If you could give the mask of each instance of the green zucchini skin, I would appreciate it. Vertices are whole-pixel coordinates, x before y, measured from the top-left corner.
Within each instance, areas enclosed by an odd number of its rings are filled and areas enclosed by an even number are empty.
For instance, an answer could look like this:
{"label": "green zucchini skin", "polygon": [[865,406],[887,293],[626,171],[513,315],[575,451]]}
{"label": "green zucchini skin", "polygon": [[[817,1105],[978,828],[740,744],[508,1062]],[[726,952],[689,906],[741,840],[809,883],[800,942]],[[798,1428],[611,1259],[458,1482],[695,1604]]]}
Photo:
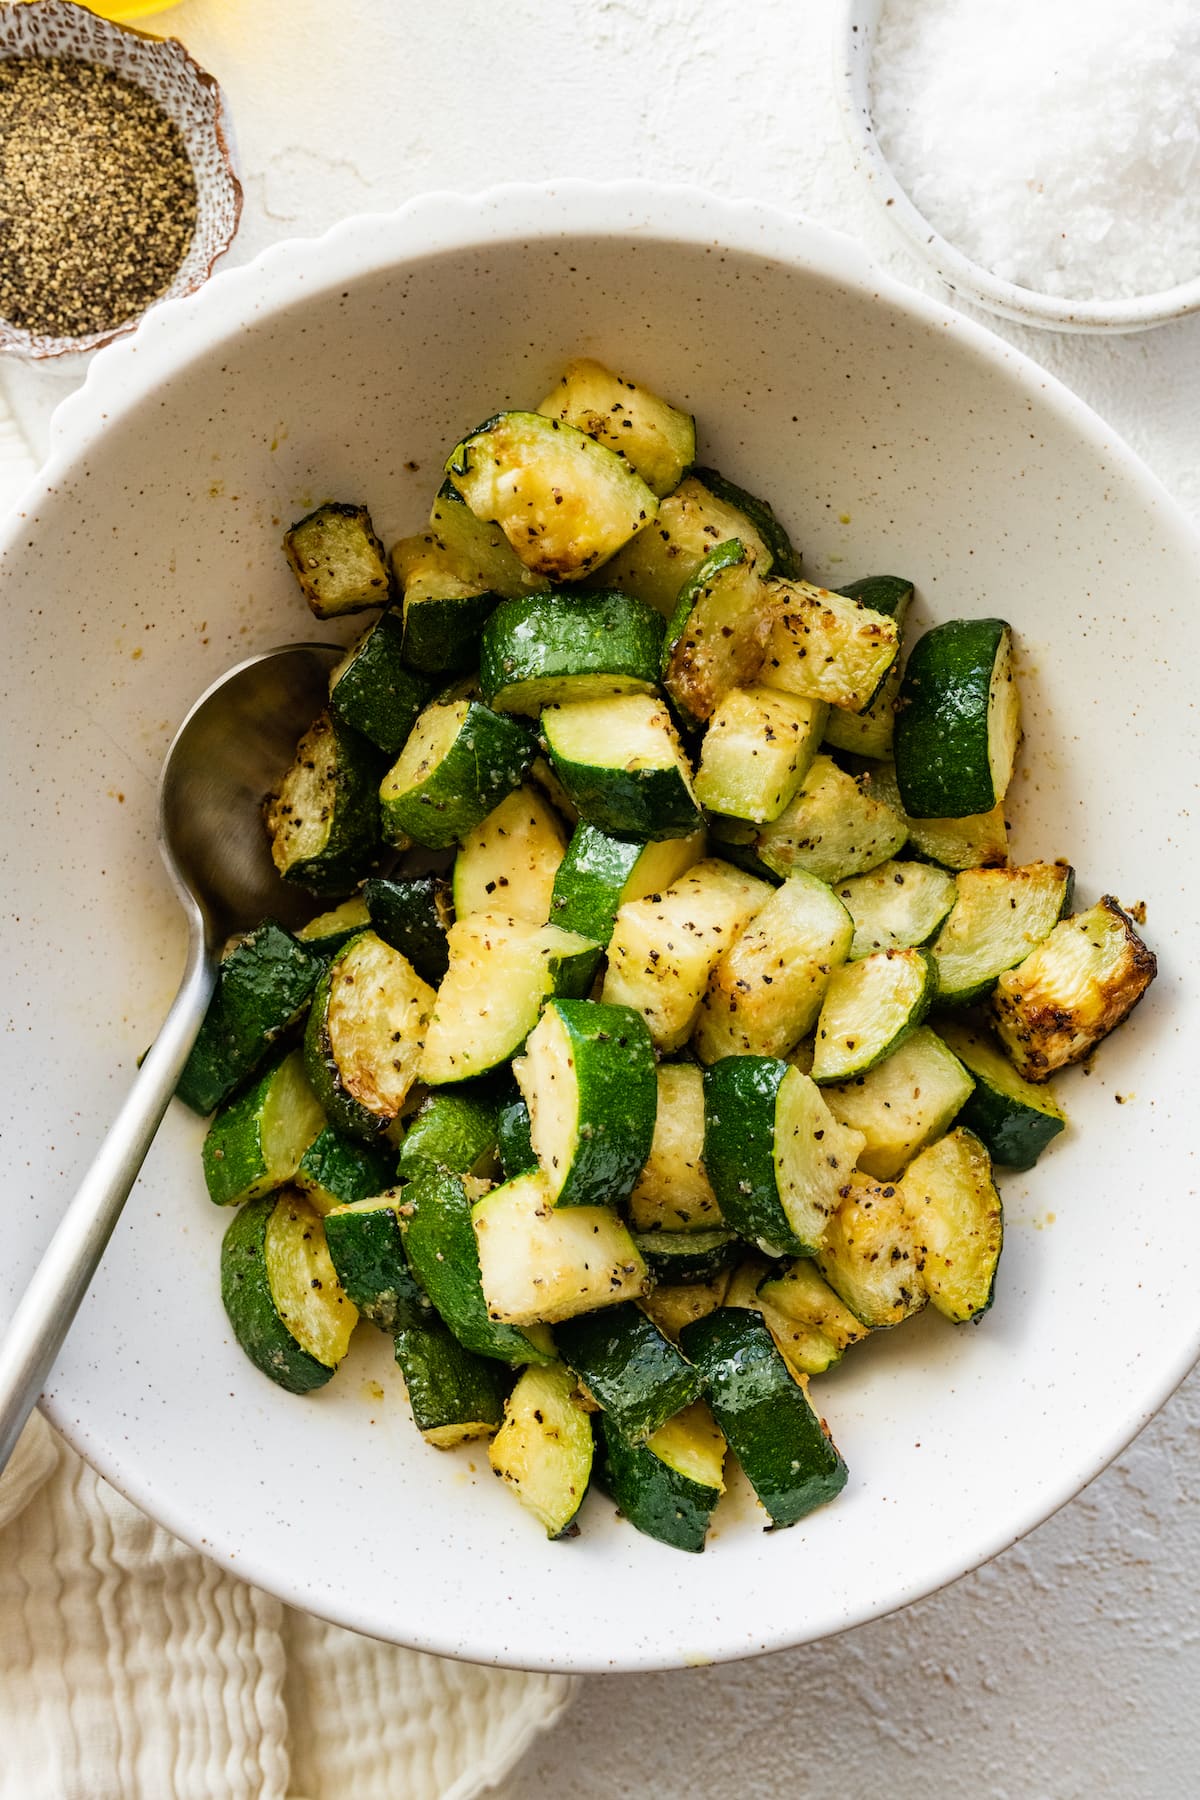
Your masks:
{"label": "green zucchini skin", "polygon": [[[383,832],[389,842],[413,841],[433,849],[448,848],[472,830],[523,780],[533,759],[533,747],[526,732],[510,719],[473,700],[463,700],[461,723],[454,739],[435,764],[408,782],[405,773],[405,751],[385,776],[379,790]],[[436,708],[430,706],[421,717],[428,718]]]}
{"label": "green zucchini skin", "polygon": [[[212,1121],[202,1149],[202,1164],[210,1198],[219,1205],[239,1205],[293,1181],[306,1146],[321,1128],[324,1118],[303,1074],[301,1053],[292,1051],[274,1061],[258,1075],[249,1088],[225,1104]],[[271,1128],[286,1123],[286,1132]]]}
{"label": "green zucchini skin", "polygon": [[644,1018],[630,1007],[586,1000],[550,999],[527,1044],[525,1057],[514,1070],[531,1112],[535,1151],[538,1143],[537,1093],[525,1081],[535,1081],[536,1044],[556,1021],[568,1063],[555,1071],[560,1084],[574,1082],[575,1144],[561,1146],[570,1163],[564,1168],[558,1158],[538,1157],[553,1191],[555,1206],[616,1205],[627,1199],[651,1150],[657,1106],[657,1083],[654,1047]]}
{"label": "green zucchini skin", "polygon": [[403,1375],[415,1424],[425,1438],[441,1448],[494,1432],[502,1421],[507,1377],[502,1366],[472,1353],[433,1315],[427,1322],[404,1324],[394,1337],[394,1356]]}
{"label": "green zucchini skin", "polygon": [[644,601],[616,592],[531,595],[500,604],[483,628],[480,651],[480,684],[485,701],[498,710],[538,715],[545,705],[633,692],[655,694],[664,632],[663,617]]}
{"label": "green zucchini skin", "polygon": [[435,875],[368,879],[362,888],[373,929],[390,946],[405,955],[421,978],[435,987],[445,975],[449,961],[447,934],[453,915],[449,882]]}
{"label": "green zucchini skin", "polygon": [[448,1090],[431,1090],[406,1130],[397,1162],[398,1179],[410,1182],[432,1168],[463,1174],[488,1175],[494,1173],[500,1100],[494,1085],[481,1083],[477,1086],[468,1084]]}
{"label": "green zucchini skin", "polygon": [[655,1280],[670,1284],[708,1282],[738,1261],[744,1252],[742,1240],[732,1231],[715,1229],[706,1231],[660,1230],[633,1233],[633,1240]]}
{"label": "green zucchini skin", "polygon": [[626,900],[671,884],[700,858],[703,840],[698,833],[689,838],[648,843],[611,834],[582,819],[577,824],[555,878],[549,922],[589,938],[606,948],[611,939],[619,906]]}
{"label": "green zucchini skin", "polygon": [[523,1096],[515,1089],[500,1102],[497,1119],[497,1145],[500,1162],[506,1181],[537,1169],[538,1161],[532,1147],[530,1132],[530,1113]]}
{"label": "green zucchini skin", "polygon": [[[626,695],[599,702],[576,702],[569,708],[548,707],[542,716],[541,728],[552,766],[580,817],[609,834],[648,840],[684,839],[699,828],[703,819],[691,789],[690,773],[674,735],[666,707],[662,704],[657,724],[663,736],[664,760],[659,764],[627,767],[622,742],[622,708],[637,702],[653,709],[651,697]],[[589,706],[611,708],[611,726],[594,760],[583,761],[560,738],[564,714]]]}
{"label": "green zucchini skin", "polygon": [[542,1333],[533,1338],[526,1330],[491,1318],[482,1290],[478,1246],[472,1222],[472,1201],[460,1176],[445,1170],[427,1170],[405,1188],[399,1213],[408,1261],[442,1319],[463,1346],[478,1355],[511,1364],[551,1363],[555,1354]]}
{"label": "green zucchini skin", "polygon": [[804,1392],[791,1375],[762,1318],[742,1308],[726,1308],[686,1325],[680,1335],[681,1346],[704,1378],[712,1411],[776,1529],[793,1525],[842,1491],[848,1479],[847,1467]]}
{"label": "green zucchini skin", "polygon": [[[691,472],[717,499],[745,514],[770,552],[772,574],[788,580],[800,580],[802,576],[801,559],[769,503],[754,496],[713,469],[696,467]],[[871,605],[871,601],[864,599],[864,604]]]}
{"label": "green zucchini skin", "polygon": [[312,1199],[318,1210],[324,1212],[380,1194],[392,1185],[396,1177],[396,1155],[389,1145],[363,1143],[346,1137],[328,1124],[311,1143],[301,1159],[296,1175],[296,1184]]}
{"label": "green zucchini skin", "polygon": [[938,1028],[949,1046],[975,1079],[975,1088],[955,1120],[972,1132],[983,1144],[994,1163],[1021,1171],[1033,1167],[1044,1149],[1065,1128],[1066,1120],[1047,1088],[1035,1086],[1018,1073],[994,1039],[956,1023],[943,1022]]}
{"label": "green zucchini skin", "polygon": [[277,1202],[273,1192],[248,1203],[234,1217],[223,1238],[221,1253],[221,1291],[224,1307],[240,1347],[260,1371],[291,1393],[302,1394],[318,1389],[330,1380],[335,1370],[321,1362],[295,1340],[279,1316],[269,1285],[265,1253],[267,1227]]}
{"label": "green zucchini skin", "polygon": [[405,665],[402,659],[404,629],[400,613],[389,609],[378,618],[331,677],[330,708],[336,717],[374,744],[380,751],[393,756],[400,751],[431,692],[431,682]]}
{"label": "green zucchini skin", "polygon": [[362,1316],[391,1335],[407,1326],[421,1326],[433,1321],[433,1307],[409,1269],[396,1209],[401,1194],[398,1190],[330,1212],[325,1219],[326,1242],[341,1285]]}
{"label": "green zucchini skin", "polygon": [[269,918],[235,946],[220,966],[216,989],[176,1089],[176,1096],[202,1116],[214,1111],[268,1056],[273,1043],[301,1017],[321,977],[324,961]]}
{"label": "green zucchini skin", "polygon": [[888,575],[879,575],[862,578],[833,590],[842,596],[856,601],[870,610],[894,618],[902,618],[913,597],[913,583],[907,579]]}
{"label": "green zucchini skin", "polygon": [[[283,880],[318,896],[343,896],[355,886],[380,845],[379,779],[384,762],[375,746],[327,711],[314,721],[300,741],[293,764],[285,774],[278,792],[269,799],[265,813],[273,860]],[[313,818],[326,822],[319,843],[313,836]]]}
{"label": "green zucchini skin", "polygon": [[671,1547],[693,1553],[703,1552],[711,1517],[722,1491],[695,1481],[664,1462],[649,1445],[631,1443],[600,1414],[595,1421],[600,1456],[599,1475],[623,1516],[639,1531]]}
{"label": "green zucchini skin", "polygon": [[895,774],[905,812],[915,818],[958,818],[986,813],[1003,798],[1003,790],[997,793],[989,758],[989,706],[993,669],[1007,642],[1010,627],[1001,619],[951,620],[929,630],[912,646],[898,695],[894,737]]}
{"label": "green zucchini skin", "polygon": [[370,924],[369,912],[361,895],[355,895],[331,910],[318,915],[297,932],[297,939],[326,962],[338,954],[358,933]]}
{"label": "green zucchini skin", "polygon": [[723,1216],[734,1231],[751,1242],[769,1246],[778,1253],[809,1254],[816,1247],[799,1239],[781,1203],[775,1161],[775,1118],[779,1090],[790,1069],[787,1063],[774,1057],[737,1055],[721,1058],[704,1071],[705,1120],[704,1164]]}
{"label": "green zucchini skin", "polygon": [[675,1414],[700,1397],[704,1387],[698,1373],[634,1302],[623,1303],[561,1322],[554,1329],[559,1353],[600,1405],[613,1427],[632,1443],[642,1443]]}

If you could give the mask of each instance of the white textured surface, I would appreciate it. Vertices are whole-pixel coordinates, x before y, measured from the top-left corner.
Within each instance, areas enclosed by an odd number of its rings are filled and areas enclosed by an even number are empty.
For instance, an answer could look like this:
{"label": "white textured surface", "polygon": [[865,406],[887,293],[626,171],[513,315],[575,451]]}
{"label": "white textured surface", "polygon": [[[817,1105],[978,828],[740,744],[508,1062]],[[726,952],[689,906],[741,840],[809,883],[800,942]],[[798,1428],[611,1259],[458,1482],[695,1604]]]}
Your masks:
{"label": "white textured surface", "polygon": [[[816,1648],[709,1673],[600,1680],[501,1791],[508,1800],[632,1793],[719,1795],[732,1785],[767,1800],[797,1791],[797,1750],[819,1789],[838,1796],[883,1787],[902,1800],[969,1787],[990,1800],[1085,1795],[1192,1800],[1200,1761],[1197,1490],[1200,1486],[1200,1382],[1194,1377],[1130,1452],[1061,1515],[988,1569],[904,1614]],[[853,231],[902,277],[933,286],[890,237],[853,181],[835,115],[829,76],[831,0],[765,0],[751,12],[716,0],[605,0],[573,10],[545,0],[439,9],[356,0],[352,21],[310,0],[188,0],[170,23],[226,85],[238,132],[249,201],[237,261],[278,237],[318,229],[348,211],[390,206],[431,185],[468,189],[500,179],[565,174],[692,179],[722,192],[763,197]],[[1000,327],[1110,418],[1193,513],[1199,515],[1200,319],[1137,338],[1081,341]],[[49,392],[69,385],[68,376],[13,379],[10,391],[36,436],[43,432]]]}

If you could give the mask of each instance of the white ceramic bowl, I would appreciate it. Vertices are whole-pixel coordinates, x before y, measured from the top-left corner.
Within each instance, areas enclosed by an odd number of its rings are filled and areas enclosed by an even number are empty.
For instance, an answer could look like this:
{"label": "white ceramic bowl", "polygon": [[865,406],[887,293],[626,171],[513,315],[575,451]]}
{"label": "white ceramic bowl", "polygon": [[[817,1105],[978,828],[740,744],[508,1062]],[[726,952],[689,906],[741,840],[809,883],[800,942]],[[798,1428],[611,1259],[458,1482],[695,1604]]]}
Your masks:
{"label": "white ceramic bowl", "polygon": [[1157,293],[1121,298],[1072,299],[1024,287],[1000,277],[943,237],[918,209],[896,177],[875,135],[871,103],[871,69],[883,0],[840,0],[834,43],[835,77],[843,123],[854,161],[885,216],[907,244],[935,269],[948,288],[996,315],[1033,327],[1079,333],[1129,333],[1166,324],[1200,310],[1200,276]]}
{"label": "white ceramic bowl", "polygon": [[1013,802],[1018,852],[1072,857],[1085,902],[1103,890],[1146,903],[1162,977],[1095,1066],[1063,1082],[1072,1128],[1031,1174],[1004,1180],[1009,1233],[994,1308],[978,1328],[954,1329],[932,1313],[859,1347],[816,1388],[853,1474],[845,1496],[793,1530],[768,1536],[746,1491],[735,1491],[702,1563],[639,1536],[592,1497],[577,1541],[551,1545],[490,1476],[481,1450],[439,1455],[416,1437],[383,1337],[366,1331],[329,1389],[301,1400],[270,1386],[232,1343],[218,1300],[217,1247],[228,1218],[207,1202],[197,1159],[204,1127],[180,1108],[168,1120],[49,1387],[48,1416],[111,1480],[170,1529],[292,1603],[385,1638],[482,1660],[571,1669],[631,1668],[733,1657],[822,1637],[927,1593],[1010,1543],[1075,1493],[1157,1409],[1200,1349],[1200,1237],[1195,1230],[1196,900],[1193,621],[1200,543],[1154,480],[1091,412],[1037,367],[968,321],[877,276],[850,242],[767,209],[673,189],[566,186],[425,199],[388,218],[353,220],[319,242],[286,245],[152,315],[133,338],[103,354],[61,419],[52,459],[0,545],[6,611],[3,968],[11,1018],[3,1038],[6,1217],[0,1312],[20,1287],[167,1004],[182,965],[183,930],[153,840],[155,776],[170,733],[197,691],[238,657],[311,629],[278,545],[283,526],[324,495],[364,496],[389,540],[423,519],[443,455],[463,429],[502,405],[535,402],[569,353],[596,353],[696,409],[705,457],[777,504],[819,578],[899,570],[917,581],[920,620],[996,611],[1013,620],[1021,645],[1029,741]]}

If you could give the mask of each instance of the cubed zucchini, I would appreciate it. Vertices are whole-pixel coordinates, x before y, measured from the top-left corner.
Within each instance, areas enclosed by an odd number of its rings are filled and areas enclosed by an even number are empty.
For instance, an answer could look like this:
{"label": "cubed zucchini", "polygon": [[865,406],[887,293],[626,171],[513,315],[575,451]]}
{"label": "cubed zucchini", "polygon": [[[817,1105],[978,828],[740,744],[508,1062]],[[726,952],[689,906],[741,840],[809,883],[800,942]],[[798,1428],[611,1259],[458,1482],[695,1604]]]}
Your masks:
{"label": "cubed zucchini", "polygon": [[896,776],[905,811],[919,818],[955,818],[986,813],[1005,797],[1020,741],[1020,705],[1013,664],[1010,626],[998,619],[953,620],[930,629],[912,646],[898,697],[894,744]]}
{"label": "cubed zucchini", "polygon": [[329,501],[290,527],[283,540],[285,553],[308,604],[317,618],[327,619],[387,604],[390,583],[384,550],[374,530],[368,510],[365,506]]}
{"label": "cubed zucchini", "polygon": [[881,1062],[848,1082],[827,1086],[822,1090],[831,1111],[840,1122],[862,1133],[865,1143],[858,1160],[859,1168],[882,1182],[897,1177],[918,1152],[948,1129],[970,1098],[974,1084],[970,1074],[938,1034],[923,1025]]}
{"label": "cubed zucchini", "polygon": [[656,695],[664,632],[662,616],[644,602],[617,592],[595,592],[527,596],[500,604],[483,629],[480,652],[480,683],[484,699],[496,710],[538,717],[545,706],[631,694]]}
{"label": "cubed zucchini", "polygon": [[974,1134],[960,1126],[921,1152],[907,1168],[898,1188],[915,1237],[924,1283],[933,1306],[954,1322],[978,1319],[992,1303],[996,1270],[1003,1244],[1003,1217],[987,1151]]}
{"label": "cubed zucchini", "polygon": [[528,736],[513,721],[470,699],[431,704],[421,713],[401,753],[378,788],[383,830],[387,841],[403,845],[408,839],[431,848],[446,848],[475,828],[522,780],[534,755]]}
{"label": "cubed zucchini", "polygon": [[384,753],[394,757],[400,751],[431,691],[428,679],[405,666],[403,659],[403,622],[399,613],[390,609],[381,614],[332,670],[330,678],[330,709],[341,722],[359,732]]}
{"label": "cubed zucchini", "polygon": [[862,1323],[873,1330],[894,1326],[923,1308],[928,1298],[922,1270],[923,1259],[910,1217],[895,1183],[880,1183],[858,1172],[848,1178],[816,1259],[817,1268],[839,1298]]}
{"label": "cubed zucchini", "polygon": [[696,796],[704,808],[735,818],[761,823],[776,819],[796,794],[820,746],[828,709],[823,701],[799,698],[762,684],[730,689],[715,707],[704,736],[695,782]]}
{"label": "cubed zucchini", "polygon": [[380,823],[378,785],[382,763],[377,749],[326,711],[301,738],[294,760],[266,807],[266,822],[274,864],[283,879],[318,895],[345,893],[357,883],[379,844]]}
{"label": "cubed zucchini", "polygon": [[631,1442],[642,1443],[670,1418],[700,1397],[702,1384],[694,1369],[637,1305],[629,1302],[563,1321],[556,1329],[555,1339],[564,1362],[572,1369],[618,1431]]}
{"label": "cubed zucchini", "polygon": [[606,565],[603,574],[604,585],[645,600],[668,618],[675,610],[681,590],[692,578],[715,546],[736,538],[754,558],[760,576],[765,575],[773,563],[770,550],[746,513],[721,499],[693,475],[688,477],[660,504],[658,516],[649,529],[640,533]]}
{"label": "cubed zucchini", "polygon": [[691,771],[664,703],[648,695],[628,695],[550,707],[542,714],[541,729],[554,770],[582,818],[606,832],[641,839],[682,839],[699,828],[702,821],[693,790]]}
{"label": "cubed zucchini", "polygon": [[773,616],[762,666],[762,678],[774,687],[860,714],[873,704],[899,651],[900,628],[894,617],[875,611],[862,601],[803,582],[770,582]]}
{"label": "cubed zucchini", "polygon": [[650,1151],[638,1176],[629,1201],[629,1217],[636,1231],[674,1236],[696,1232],[706,1234],[721,1223],[720,1210],[704,1164],[704,1099],[702,1070],[692,1062],[662,1063],[657,1068],[657,1109]]}
{"label": "cubed zucchini", "polygon": [[592,1471],[593,1441],[590,1419],[575,1397],[575,1379],[561,1363],[525,1370],[505,1403],[503,1424],[488,1449],[491,1467],[521,1503],[539,1520],[550,1540],[573,1534],[573,1521],[587,1491]]}
{"label": "cubed zucchini", "polygon": [[572,359],[559,381],[538,407],[539,413],[574,426],[621,455],[659,498],[672,493],[695,459],[696,444],[695,422],[691,415],[678,410],[650,390],[622,376],[616,375],[591,358]]}
{"label": "cubed zucchini", "polygon": [[662,683],[686,726],[698,726],[708,720],[731,689],[747,686],[757,680],[771,623],[770,606],[751,552],[736,538],[714,548],[682,589],[668,622],[662,656]]}
{"label": "cubed zucchini", "polygon": [[202,1149],[203,1170],[210,1198],[219,1205],[239,1205],[275,1190],[293,1181],[303,1155],[324,1125],[324,1115],[305,1075],[302,1053],[294,1050],[269,1066],[244,1093],[224,1105],[212,1121]]}
{"label": "cubed zucchini", "polygon": [[178,1097],[199,1114],[209,1114],[267,1058],[275,1041],[301,1019],[324,970],[322,959],[270,919],[231,946],[220,965],[215,991],[175,1091]]}
{"label": "cubed zucchini", "polygon": [[455,914],[460,920],[472,913],[503,911],[536,924],[545,923],[549,917],[556,875],[566,849],[566,835],[552,807],[537,789],[524,784],[505,797],[480,823],[465,835],[454,863],[452,890]]}
{"label": "cubed zucchini", "polygon": [[478,1244],[482,1284],[491,1318],[522,1327],[541,1321],[553,1324],[584,1312],[638,1297],[648,1285],[647,1270],[618,1214],[605,1207],[555,1208],[543,1175],[537,1172],[516,1176],[480,1199],[472,1211]]}
{"label": "cubed zucchini", "polygon": [[305,1064],[309,1080],[331,1124],[348,1135],[368,1141],[380,1134],[399,1114],[416,1077],[428,1021],[436,998],[434,990],[419,978],[407,959],[368,929],[355,938],[330,965],[322,977],[309,1014],[305,1037]]}
{"label": "cubed zucchini", "polygon": [[271,1193],[250,1202],[235,1215],[223,1239],[221,1255],[221,1293],[226,1312],[239,1345],[259,1370],[292,1393],[304,1393],[326,1384],[345,1355],[358,1313],[340,1286],[326,1244],[322,1219],[301,1195],[287,1191],[279,1197]]}

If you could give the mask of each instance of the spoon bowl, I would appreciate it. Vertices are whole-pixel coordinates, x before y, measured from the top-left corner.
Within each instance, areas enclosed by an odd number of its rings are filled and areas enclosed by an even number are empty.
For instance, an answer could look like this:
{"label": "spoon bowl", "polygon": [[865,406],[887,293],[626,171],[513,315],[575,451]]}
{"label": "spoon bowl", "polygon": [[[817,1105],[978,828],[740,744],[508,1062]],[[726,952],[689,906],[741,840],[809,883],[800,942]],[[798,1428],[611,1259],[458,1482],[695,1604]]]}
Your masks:
{"label": "spoon bowl", "polygon": [[272,863],[261,816],[262,800],[287,767],[299,736],[327,697],[329,671],[341,653],[332,646],[302,644],[264,652],[228,670],[193,705],[167,751],[159,781],[158,829],[161,853],[189,918],[188,955],[180,988],[140,1072],[41,1259],[0,1346],[0,1470],[1,1474],[83,1298],[170,1101],[215,987],[220,949],[229,936],[272,916],[294,925],[313,913],[312,902],[284,885]]}

